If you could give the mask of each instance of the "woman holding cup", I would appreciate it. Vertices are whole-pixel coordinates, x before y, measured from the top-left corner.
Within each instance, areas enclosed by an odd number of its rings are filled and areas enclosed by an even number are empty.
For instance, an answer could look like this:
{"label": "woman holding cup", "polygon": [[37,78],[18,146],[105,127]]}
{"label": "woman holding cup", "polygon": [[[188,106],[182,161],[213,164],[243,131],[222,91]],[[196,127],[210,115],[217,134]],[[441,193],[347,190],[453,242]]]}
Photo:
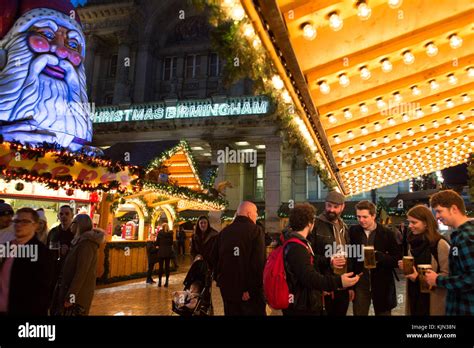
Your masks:
{"label": "woman holding cup", "polygon": [[445,315],[445,308],[446,290],[442,289],[434,288],[429,291],[420,272],[430,267],[434,270],[438,270],[438,273],[445,275],[449,273],[448,255],[449,255],[450,246],[448,242],[444,240],[439,232],[437,223],[430,209],[425,206],[419,205],[410,209],[407,214],[410,232],[408,236],[409,250],[408,255],[404,259],[399,261],[399,267],[404,271],[406,278],[408,278],[406,289],[406,315]]}

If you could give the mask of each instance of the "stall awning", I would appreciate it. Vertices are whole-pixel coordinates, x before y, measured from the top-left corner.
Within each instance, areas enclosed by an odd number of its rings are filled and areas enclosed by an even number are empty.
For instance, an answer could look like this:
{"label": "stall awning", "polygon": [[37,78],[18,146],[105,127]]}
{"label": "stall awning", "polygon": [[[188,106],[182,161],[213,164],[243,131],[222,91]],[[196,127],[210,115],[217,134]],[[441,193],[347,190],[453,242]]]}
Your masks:
{"label": "stall awning", "polygon": [[470,0],[433,0],[397,1],[375,0],[364,1],[334,0],[241,0],[240,2],[271,58],[295,103],[305,114],[304,121],[310,125],[332,175],[344,193],[352,195],[453,166],[466,162],[470,152],[474,151],[473,95],[474,79],[474,33],[473,29],[474,3]]}

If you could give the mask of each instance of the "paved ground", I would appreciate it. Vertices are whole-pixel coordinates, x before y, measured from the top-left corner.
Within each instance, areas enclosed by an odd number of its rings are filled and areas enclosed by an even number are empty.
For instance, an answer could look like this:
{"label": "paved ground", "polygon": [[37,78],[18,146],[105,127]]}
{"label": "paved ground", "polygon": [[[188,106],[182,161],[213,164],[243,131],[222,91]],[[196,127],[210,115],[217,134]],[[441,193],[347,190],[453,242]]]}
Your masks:
{"label": "paved ground", "polygon": [[[169,288],[158,288],[156,284],[152,285],[147,285],[144,279],[136,280],[100,287],[96,290],[90,313],[90,315],[101,316],[127,315],[148,316],[162,316],[175,315],[171,310],[171,306],[172,292],[182,290],[183,286],[182,283],[184,279],[190,263],[190,257],[184,259],[180,259],[180,268],[177,274],[172,274],[169,281]],[[391,313],[394,315],[404,315],[404,280],[401,276],[401,281],[396,283],[400,305]],[[213,302],[215,315],[223,315],[223,306],[219,291],[220,290],[213,285]],[[280,315],[279,311],[272,311],[269,307],[266,312],[270,315]],[[350,305],[348,315],[352,315],[352,309]],[[373,315],[373,311],[371,307],[371,315]]]}

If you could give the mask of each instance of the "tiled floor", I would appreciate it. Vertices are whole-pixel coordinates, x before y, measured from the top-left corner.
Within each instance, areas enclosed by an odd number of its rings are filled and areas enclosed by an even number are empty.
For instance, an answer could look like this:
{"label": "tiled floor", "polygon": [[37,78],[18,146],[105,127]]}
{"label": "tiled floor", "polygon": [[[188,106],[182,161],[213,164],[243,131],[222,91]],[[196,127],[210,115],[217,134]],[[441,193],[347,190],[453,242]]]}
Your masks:
{"label": "tiled floor", "polygon": [[[180,260],[180,268],[177,274],[172,274],[169,280],[169,288],[158,288],[156,284],[152,285],[147,285],[144,279],[130,281],[99,288],[96,290],[90,313],[90,315],[98,316],[103,315],[107,316],[120,315],[159,316],[175,315],[171,310],[171,297],[172,292],[182,290],[183,286],[182,283],[189,267],[190,259],[185,260]],[[401,281],[396,283],[400,305],[392,311],[392,315],[404,315],[404,280],[401,276]],[[220,296],[219,289],[213,286],[213,302],[215,315],[223,315],[223,307],[222,300]],[[269,307],[266,312],[270,315],[280,315],[279,311],[272,311]],[[348,315],[352,315],[352,309],[350,305]],[[371,307],[371,315],[373,315],[373,311]]]}

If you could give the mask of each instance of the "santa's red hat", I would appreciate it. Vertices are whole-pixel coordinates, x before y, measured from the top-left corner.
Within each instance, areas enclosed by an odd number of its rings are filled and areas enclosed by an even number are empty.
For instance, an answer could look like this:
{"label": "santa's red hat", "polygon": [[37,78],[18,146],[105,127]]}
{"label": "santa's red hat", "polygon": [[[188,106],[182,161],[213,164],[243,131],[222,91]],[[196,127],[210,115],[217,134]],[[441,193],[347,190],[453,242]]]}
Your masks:
{"label": "santa's red hat", "polygon": [[[2,15],[0,21],[0,40],[3,39],[8,32],[19,18],[28,12],[39,9],[47,9],[56,11],[65,15],[72,19],[70,15],[76,9],[69,0],[1,0]],[[76,11],[74,14],[74,19],[80,28],[80,19]]]}

